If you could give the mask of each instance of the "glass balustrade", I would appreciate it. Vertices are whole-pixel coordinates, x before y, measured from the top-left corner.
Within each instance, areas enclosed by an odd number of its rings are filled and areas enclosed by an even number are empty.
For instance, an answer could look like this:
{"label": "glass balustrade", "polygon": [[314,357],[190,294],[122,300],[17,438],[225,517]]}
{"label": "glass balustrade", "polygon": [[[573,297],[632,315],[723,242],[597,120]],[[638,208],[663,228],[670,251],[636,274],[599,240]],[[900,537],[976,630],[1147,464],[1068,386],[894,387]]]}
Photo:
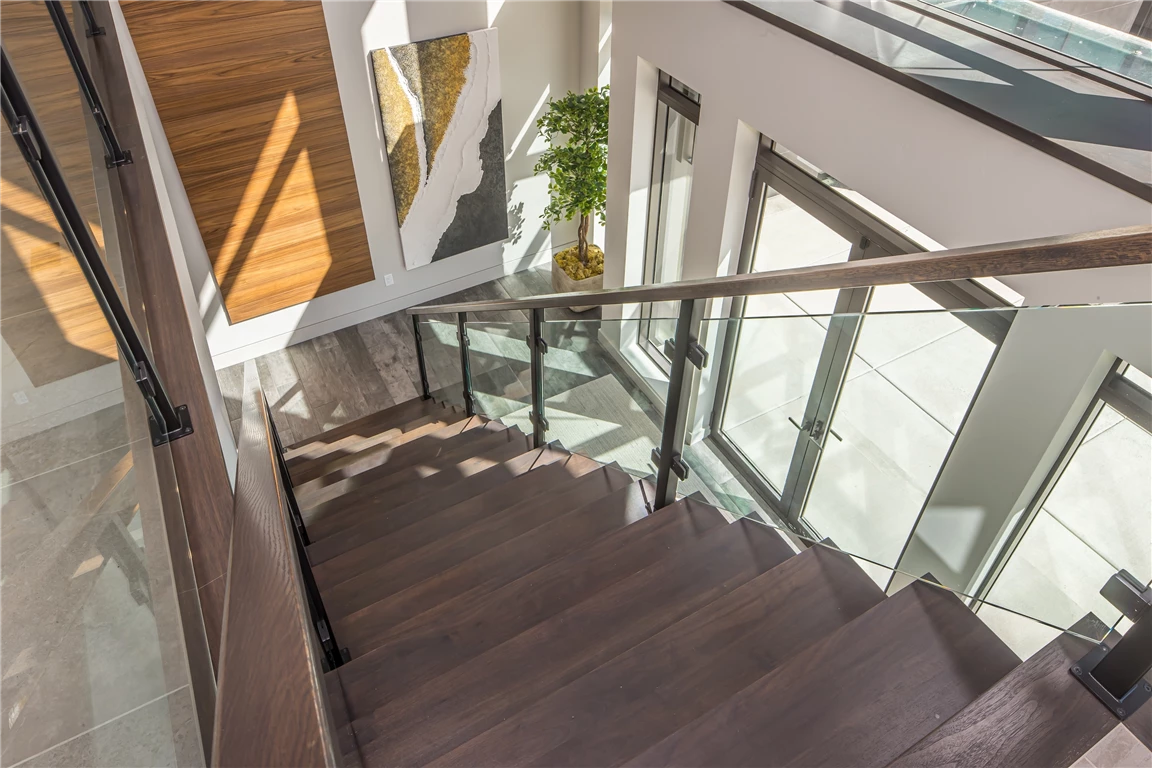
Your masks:
{"label": "glass balustrade", "polygon": [[[137,364],[152,354],[117,174],[106,167],[105,147],[45,2],[3,4],[5,126],[0,131],[0,213],[2,280],[0,303],[3,405],[0,438],[0,495],[3,504],[0,667],[5,765],[31,760],[44,765],[204,764],[189,658],[211,672],[212,660],[199,611],[183,612],[176,593],[194,586],[183,602],[196,602],[195,584],[170,445],[155,442],[149,419],[155,412],[138,386],[123,341]],[[54,156],[58,173],[48,202],[35,165],[24,161],[11,117],[29,117],[23,128],[39,131],[39,153]],[[83,41],[83,19],[73,19],[73,4],[53,8]],[[74,227],[62,222],[56,199],[71,203],[80,216]],[[73,250],[74,235],[90,240],[92,262]],[[105,278],[100,301],[91,287],[92,274]]]}
{"label": "glass balustrade", "polygon": [[[867,312],[813,315],[789,297],[745,302],[742,317],[700,319],[696,336],[707,359],[682,407],[685,441],[679,452],[687,477],[673,479],[677,496],[695,495],[729,514],[776,527],[799,543],[831,545],[851,555],[884,588],[895,589],[911,579],[927,578],[955,591],[1020,654],[1031,654],[1062,629],[1101,636],[1128,627],[1120,613],[1099,591],[1121,570],[1145,586],[1152,577],[1152,403],[1148,377],[1152,305],[942,310],[909,285],[872,289]],[[667,377],[655,361],[645,370],[638,319],[545,320],[541,321],[544,439],[641,477],[656,477],[666,417]],[[477,412],[532,434],[532,322],[488,320],[479,312],[466,321]],[[437,320],[434,337],[437,380],[453,403],[462,391],[455,324]]]}

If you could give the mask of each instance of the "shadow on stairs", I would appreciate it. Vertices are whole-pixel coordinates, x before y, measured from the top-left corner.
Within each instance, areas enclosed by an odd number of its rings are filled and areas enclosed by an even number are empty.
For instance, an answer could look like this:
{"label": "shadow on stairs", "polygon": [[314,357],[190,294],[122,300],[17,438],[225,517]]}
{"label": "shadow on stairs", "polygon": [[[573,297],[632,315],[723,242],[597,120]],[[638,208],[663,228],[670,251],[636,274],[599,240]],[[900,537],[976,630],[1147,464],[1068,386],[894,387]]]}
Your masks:
{"label": "shadow on stairs", "polygon": [[336,636],[352,659],[327,675],[328,693],[347,765],[606,766],[610,765],[1069,766],[1117,722],[1066,670],[1091,644],[1066,634],[1023,664],[954,594],[921,580],[887,597],[849,556],[818,545],[798,553],[776,530],[744,519],[729,524],[718,510],[689,497],[653,512],[649,483],[554,445],[534,449],[523,432],[430,400],[413,400],[290,446],[285,455],[312,543],[307,552]]}

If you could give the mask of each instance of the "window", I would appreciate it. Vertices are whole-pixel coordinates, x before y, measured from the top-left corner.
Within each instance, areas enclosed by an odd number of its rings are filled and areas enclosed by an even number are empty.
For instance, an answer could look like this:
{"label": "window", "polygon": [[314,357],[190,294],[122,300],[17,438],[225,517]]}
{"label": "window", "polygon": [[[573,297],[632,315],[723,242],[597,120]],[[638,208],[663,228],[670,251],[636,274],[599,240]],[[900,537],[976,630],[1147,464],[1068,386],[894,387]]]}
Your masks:
{"label": "window", "polygon": [[[679,281],[682,275],[684,238],[690,202],[696,128],[699,118],[700,94],[669,75],[661,75],[658,99],[649,206],[644,281],[647,285]],[[643,306],[640,330],[640,344],[666,371],[670,365],[663,353],[664,341],[674,336],[676,307],[673,301]]]}
{"label": "window", "polygon": [[[1007,302],[972,280],[916,286],[907,285],[749,297],[735,301],[721,361],[721,394],[712,418],[712,439],[762,499],[793,529],[816,538],[830,537],[844,550],[893,567],[1010,321],[1003,312],[947,312],[941,310],[1006,307]],[[766,140],[758,158],[740,271],[755,272],[856,260],[940,248],[915,229],[781,145]]]}

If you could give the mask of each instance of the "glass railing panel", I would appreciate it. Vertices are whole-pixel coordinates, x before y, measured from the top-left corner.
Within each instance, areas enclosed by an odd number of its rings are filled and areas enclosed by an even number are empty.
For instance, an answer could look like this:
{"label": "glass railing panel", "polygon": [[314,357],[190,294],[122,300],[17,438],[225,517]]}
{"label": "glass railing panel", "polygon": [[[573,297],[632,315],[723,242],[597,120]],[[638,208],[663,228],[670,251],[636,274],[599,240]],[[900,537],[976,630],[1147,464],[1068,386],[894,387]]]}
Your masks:
{"label": "glass railing panel", "polygon": [[[1027,0],[925,0],[930,4],[1110,71],[1152,85],[1152,42],[1128,33],[1138,12],[1139,4],[1132,4],[1131,8],[1106,4],[1082,4],[1071,13]],[[1104,26],[1108,21],[1128,26],[1125,30]],[[1073,13],[1094,17],[1081,19]]]}
{"label": "glass railing panel", "polygon": [[[479,313],[474,320],[471,314],[467,323],[473,392],[478,412],[494,419],[524,410],[531,405],[531,362],[527,338],[530,333],[530,323],[485,319],[485,313]],[[532,434],[530,426],[524,433]]]}
{"label": "glass railing panel", "polygon": [[[46,138],[60,166],[69,189],[78,207],[90,226],[98,247],[103,250],[106,235],[102,221],[98,185],[106,182],[103,165],[103,146],[79,89],[78,81],[44,2],[27,2],[4,3],[2,39]],[[31,176],[21,162],[8,162],[3,171],[5,205],[10,191],[18,195],[13,204],[21,205],[18,190],[34,187]],[[5,157],[18,161],[20,156],[10,141],[3,148]],[[63,3],[63,8],[68,19],[72,21],[72,3]],[[83,22],[81,18],[79,31],[73,26],[74,33],[84,40]]]}
{"label": "glass railing panel", "polygon": [[[178,605],[165,516],[180,525],[179,509],[163,509],[156,473],[156,456],[145,426],[142,436],[117,445],[93,446],[88,454],[62,466],[47,464],[43,472],[25,471],[17,478],[6,469],[3,488],[3,682],[0,689],[7,713],[4,726],[5,761],[11,765],[38,754],[45,765],[123,765],[146,756],[147,764],[202,764],[198,743],[194,704],[189,686],[188,658]],[[32,436],[49,457],[64,435],[51,429]],[[5,450],[27,458],[25,439],[6,445]]]}
{"label": "glass railing panel", "polygon": [[464,409],[463,385],[458,328],[455,314],[419,316],[421,341],[431,395],[442,402]]}
{"label": "glass railing panel", "polygon": [[1083,612],[1078,618],[1065,622],[1052,622],[1039,615],[1030,614],[999,604],[990,598],[982,598],[970,592],[942,585],[929,574],[913,575],[860,557],[837,546],[831,540],[818,540],[808,536],[798,535],[785,527],[757,517],[749,517],[748,521],[772,528],[789,541],[798,552],[811,547],[823,547],[833,549],[850,557],[858,567],[891,595],[915,582],[922,582],[948,591],[975,613],[1022,660],[1026,660],[1063,633],[1096,643],[1107,638],[1109,642],[1115,642],[1122,633],[1114,630],[1107,621],[1090,611]]}
{"label": "glass railing panel", "polygon": [[[45,765],[204,764],[189,661],[195,660],[199,690],[214,691],[212,664],[196,599],[196,588],[169,445],[153,447],[145,402],[118,350],[113,331],[6,124],[0,130],[0,327],[3,407],[0,425],[0,495],[3,505],[0,547],[2,551],[0,691],[6,714],[2,732],[5,765],[34,757]],[[126,306],[147,351],[147,324],[130,246],[115,220],[124,210],[115,173],[105,169],[103,148],[44,2],[5,3],[2,12],[4,47],[43,133],[42,149],[51,151],[115,286],[111,292]],[[71,20],[72,4],[63,5]]]}
{"label": "glass railing panel", "polygon": [[132,387],[130,374],[122,367],[113,333],[59,227],[53,212],[36,186],[6,127],[0,134],[0,152],[4,158],[2,203],[0,209],[2,282],[0,286],[0,336],[2,340],[4,470],[10,482],[19,480],[31,473],[42,473],[129,443],[124,409],[125,381]]}
{"label": "glass railing panel", "polygon": [[[583,454],[604,463],[616,463],[626,471],[640,477],[654,474],[656,468],[651,456],[652,450],[658,446],[663,412],[623,370],[607,347],[602,334],[605,325],[616,321],[588,320],[546,320],[542,325],[542,335],[548,347],[543,359],[543,378],[548,441],[560,441],[567,450]],[[526,410],[516,415],[531,429]]]}
{"label": "glass railing panel", "polygon": [[[1016,614],[1064,630],[1089,614],[1107,626],[1117,625],[1120,614],[1099,591],[1122,568],[1144,584],[1152,577],[1152,418],[1134,413],[1131,396],[1121,410],[1102,399],[1110,376],[1138,386],[1149,381],[1141,368],[1152,365],[1152,305],[1019,308],[1015,309],[884,311],[818,317],[787,315],[704,320],[699,336],[710,355],[694,399],[694,430],[684,453],[693,479],[705,486],[705,497],[733,516],[750,515],[812,540],[830,539],[882,584],[896,571],[911,579],[927,575],[970,598],[991,624]],[[796,362],[814,354],[810,345],[790,343],[805,326],[825,336],[803,382],[789,384],[807,394],[801,410],[785,415],[767,396],[802,369]],[[871,304],[885,309],[921,303],[878,288]],[[789,446],[769,452],[772,416],[791,430]],[[742,431],[727,419],[734,403],[762,426]],[[1010,641],[1026,649],[1031,629]],[[1142,362],[1129,366],[1115,357],[1122,352]]]}

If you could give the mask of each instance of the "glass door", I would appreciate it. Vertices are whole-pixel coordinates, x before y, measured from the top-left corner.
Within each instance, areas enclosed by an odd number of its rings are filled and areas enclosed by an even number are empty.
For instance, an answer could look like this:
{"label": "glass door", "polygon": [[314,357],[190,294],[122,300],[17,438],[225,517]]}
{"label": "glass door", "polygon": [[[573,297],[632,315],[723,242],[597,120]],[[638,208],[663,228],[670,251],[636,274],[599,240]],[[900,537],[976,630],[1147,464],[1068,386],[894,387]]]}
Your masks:
{"label": "glass door", "polygon": [[[856,329],[850,319],[830,317],[835,313],[861,312],[867,299],[867,290],[832,291],[745,297],[734,302],[733,317],[747,320],[733,324],[722,363],[725,395],[714,419],[714,433],[766,482],[762,488],[783,516],[796,517],[787,511],[801,504],[821,447],[847,356],[851,350]],[[759,272],[861,259],[876,248],[858,229],[843,221],[768,166],[758,164],[753,192],[751,220],[740,271]],[[767,317],[775,318],[768,323],[754,320]]]}
{"label": "glass door", "polygon": [[[895,563],[1005,328],[986,312],[967,320],[959,313],[865,314],[890,310],[934,310],[1003,305],[1003,300],[973,282],[757,296],[735,301],[720,364],[720,388],[712,419],[711,438],[780,519],[804,535],[833,538],[841,547],[879,562]],[[783,148],[768,143],[758,158],[741,259],[743,273],[834,263],[925,250],[913,237],[920,234],[834,179]],[[875,526],[877,514],[899,517]]]}

